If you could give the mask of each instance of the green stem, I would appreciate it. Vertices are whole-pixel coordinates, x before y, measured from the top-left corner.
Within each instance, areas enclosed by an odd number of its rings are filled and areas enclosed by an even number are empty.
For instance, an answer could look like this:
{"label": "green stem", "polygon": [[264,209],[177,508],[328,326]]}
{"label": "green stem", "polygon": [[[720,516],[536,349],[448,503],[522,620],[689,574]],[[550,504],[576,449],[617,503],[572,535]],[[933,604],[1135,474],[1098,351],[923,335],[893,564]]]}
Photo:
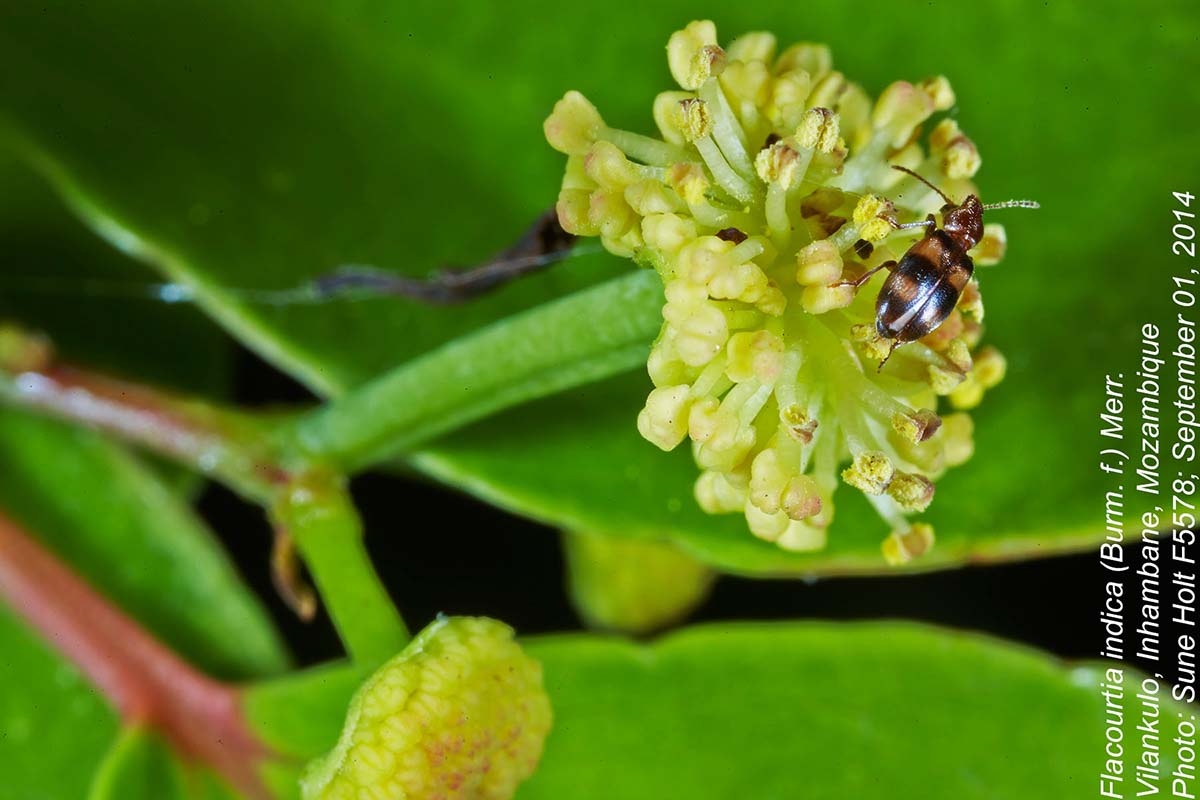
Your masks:
{"label": "green stem", "polygon": [[0,402],[31,409],[108,432],[212,476],[249,499],[272,510],[279,537],[272,569],[282,595],[304,619],[310,616],[314,605],[299,580],[287,537],[295,541],[312,574],[349,653],[373,663],[397,653],[409,639],[405,626],[378,578],[363,547],[361,523],[344,489],[343,479],[293,455],[275,420],[245,414],[57,363],[47,343],[39,337],[8,327],[0,329]]}
{"label": "green stem", "polygon": [[314,468],[298,476],[278,498],[272,510],[272,517],[278,527],[293,538],[310,570],[341,639],[352,659],[360,664],[375,665],[400,652],[411,637],[405,624],[374,569],[364,545],[361,521],[348,495],[342,476]]}
{"label": "green stem", "polygon": [[296,421],[293,436],[305,453],[324,462],[337,463],[348,471],[356,471],[409,450],[415,446],[499,410],[533,398],[613,375],[645,362],[648,345],[660,327],[661,285],[654,272],[640,271],[506,319],[401,366]]}
{"label": "green stem", "polygon": [[58,362],[44,339],[12,327],[0,327],[0,402],[26,408],[111,433],[215,478],[247,498],[263,504],[287,481],[287,472],[274,437],[277,421],[222,408],[201,400],[185,398],[139,384],[117,379]]}

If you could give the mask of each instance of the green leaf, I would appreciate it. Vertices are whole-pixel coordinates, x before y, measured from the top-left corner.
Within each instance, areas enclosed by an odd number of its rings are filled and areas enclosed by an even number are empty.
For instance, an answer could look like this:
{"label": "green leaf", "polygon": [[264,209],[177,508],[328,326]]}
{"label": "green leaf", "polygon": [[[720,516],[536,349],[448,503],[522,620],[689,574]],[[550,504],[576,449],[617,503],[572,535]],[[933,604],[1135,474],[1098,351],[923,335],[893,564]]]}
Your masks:
{"label": "green leaf", "polygon": [[0,764],[3,774],[5,796],[15,800],[75,800],[86,796],[93,774],[119,727],[114,714],[75,668],[64,661],[20,621],[12,616],[5,605],[0,604],[0,678],[5,688],[0,695]]}
{"label": "green leaf", "polygon": [[[523,131],[485,119],[512,92],[494,92],[483,108],[484,85],[448,104],[442,91],[455,77],[442,75],[413,44],[407,15],[385,6],[354,5],[350,12],[312,1],[277,9],[252,9],[233,1],[175,4],[169,17],[140,3],[117,0],[83,10],[71,4],[5,9],[0,21],[3,107],[0,124],[101,233],[122,248],[153,261],[169,275],[195,286],[205,307],[248,344],[321,390],[341,389],[493,320],[628,268],[608,258],[587,257],[472,304],[446,309],[391,299],[302,306],[253,302],[262,290],[290,290],[347,262],[376,264],[421,277],[443,264],[473,264],[515,241],[535,217],[554,202],[559,168],[540,140],[541,99],[526,97],[519,102]],[[70,109],[45,101],[52,95],[69,100]]]}
{"label": "green leaf", "polygon": [[221,676],[238,677],[275,673],[287,665],[282,646],[263,609],[243,584],[215,540],[185,505],[134,458],[94,434],[9,409],[0,409],[0,508],[23,525],[94,586],[190,661]]}
{"label": "green leaf", "polygon": [[[556,719],[539,770],[517,793],[522,800],[543,798],[780,797],[898,799],[919,798],[1057,800],[1093,783],[1102,760],[1103,700],[1097,689],[1102,676],[1099,665],[1067,666],[1040,653],[992,639],[903,623],[842,624],[711,625],[683,630],[649,646],[581,634],[525,640],[525,651],[541,661]],[[346,704],[360,677],[350,670],[323,669],[252,689],[247,700],[251,718],[280,752],[300,758],[312,758],[328,748],[339,732]],[[1141,748],[1134,705],[1125,714],[1126,763],[1137,763]],[[1174,712],[1164,688],[1162,715],[1170,719]],[[1128,700],[1135,676],[1132,672],[1124,678]]]}
{"label": "green leaf", "polygon": [[[94,434],[4,408],[0,420],[0,509],[20,522],[95,587],[186,658],[222,677],[246,677],[277,673],[287,665],[287,657],[262,608],[244,586],[214,540],[177,497],[146,466]],[[115,713],[75,669],[0,603],[0,682],[9,689],[0,693],[0,768],[15,800],[73,800],[84,796],[94,771],[117,733]]]}
{"label": "green leaf", "polygon": [[[0,409],[0,508],[23,523],[109,597],[135,615],[163,639],[222,676],[245,677],[276,673],[287,665],[287,657],[263,610],[242,584],[212,537],[158,477],[138,460],[95,435],[9,409]],[[87,231],[30,169],[0,153],[0,319],[20,321],[50,334],[66,357],[141,379],[192,391],[220,392],[228,381],[228,340],[192,309],[141,301],[152,274]],[[78,671],[0,603],[0,680],[8,689],[0,693],[0,765],[4,775],[4,796],[20,800],[76,800],[109,785],[113,797],[135,797],[127,778],[168,774],[148,760],[152,747],[119,733],[115,714]],[[188,779],[189,798],[228,796],[198,793],[212,781]],[[182,473],[171,471],[171,486]],[[146,797],[169,797],[156,790]]]}
{"label": "green leaf", "polygon": [[[476,303],[446,309],[390,299],[308,306],[259,304],[238,289],[289,289],[343,261],[371,262],[420,276],[442,262],[472,263],[512,240],[555,195],[563,160],[541,142],[540,121],[567,88],[584,90],[612,124],[647,131],[652,97],[670,84],[661,49],[669,33],[697,14],[694,5],[674,0],[628,15],[585,6],[477,3],[451,23],[438,4],[415,3],[401,16],[385,6],[302,3],[268,13],[230,2],[175,4],[169,20],[142,3],[112,0],[84,11],[63,5],[8,9],[0,22],[0,125],[104,235],[199,289],[207,310],[243,340],[317,389],[336,393],[500,317],[613,274],[624,267],[605,257],[578,258]],[[981,148],[984,198],[1035,197],[1042,212],[1007,212],[1010,249],[1003,266],[982,273],[988,300],[988,338],[1009,356],[1009,376],[976,413],[977,457],[942,480],[930,516],[940,540],[932,555],[914,569],[1089,548],[1102,532],[1093,508],[1104,486],[1090,456],[1105,371],[1131,372],[1142,320],[1170,321],[1167,274],[1181,267],[1165,247],[1147,242],[1147,231],[1161,230],[1180,176],[1200,172],[1200,157],[1190,137],[1200,103],[1189,46],[1197,28],[1194,11],[1183,4],[1161,6],[1153,25],[1133,5],[1096,13],[1024,0],[915,15],[899,4],[871,10],[826,0],[800,5],[723,7],[717,21],[724,38],[769,25],[783,42],[813,38],[831,43],[838,68],[876,93],[892,80],[947,73],[959,96],[955,116]],[[631,434],[646,384],[624,379],[528,408],[461,434],[419,456],[414,464],[483,496],[560,526],[671,539],[722,568],[759,574],[869,572],[884,568],[876,548],[885,531],[851,492],[841,491],[828,552],[793,556],[751,538],[737,518],[704,518],[689,497],[695,470],[684,454],[662,455]],[[1138,68],[1148,53],[1171,53],[1152,72]],[[1126,98],[1136,110],[1113,113],[1113,98]],[[1081,58],[1081,41],[1104,59]]]}
{"label": "green leaf", "polygon": [[229,339],[193,308],[156,302],[152,283],[160,280],[153,272],[112,247],[86,228],[65,206],[44,179],[10,153],[0,151],[0,319],[46,333],[65,357],[87,366],[190,392],[222,395],[229,386]]}
{"label": "green leaf", "polygon": [[158,736],[141,728],[129,728],[122,731],[103,761],[91,785],[87,800],[233,800],[237,797],[208,771],[185,763]]}

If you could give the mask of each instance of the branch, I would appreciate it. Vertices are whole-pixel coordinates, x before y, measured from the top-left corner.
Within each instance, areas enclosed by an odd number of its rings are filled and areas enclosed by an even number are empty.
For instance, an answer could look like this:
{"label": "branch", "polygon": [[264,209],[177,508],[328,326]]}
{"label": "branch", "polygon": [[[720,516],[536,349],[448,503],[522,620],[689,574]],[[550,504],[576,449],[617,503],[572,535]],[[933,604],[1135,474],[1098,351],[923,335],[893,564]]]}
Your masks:
{"label": "branch", "polygon": [[266,746],[251,732],[242,714],[240,691],[198,672],[90,586],[10,519],[0,513],[0,596],[53,647],[82,670],[96,689],[110,701],[126,725],[141,725],[155,729],[181,753],[210,766],[229,783],[253,799],[271,797],[258,776],[259,763],[270,755]]}
{"label": "branch", "polygon": [[279,423],[104,375],[60,362],[46,339],[13,327],[0,327],[0,400],[109,432],[218,479],[238,493],[260,503],[268,499],[289,478],[285,458],[273,434]]}
{"label": "branch", "polygon": [[58,363],[45,339],[13,328],[0,328],[0,400],[100,429],[197,470],[211,474],[232,489],[273,512],[277,540],[272,555],[272,574],[282,597],[302,619],[312,619],[316,601],[301,578],[292,544],[294,540],[318,581],[348,652],[378,660],[398,652],[410,635],[383,588],[362,545],[361,524],[340,479],[292,453],[276,422]]}
{"label": "branch", "polygon": [[401,651],[411,638],[404,622],[379,579],[364,548],[361,521],[347,493],[342,476],[320,469],[313,469],[298,476],[280,496],[271,511],[276,528],[294,541],[310,570],[341,639],[352,659],[361,664],[374,667]]}

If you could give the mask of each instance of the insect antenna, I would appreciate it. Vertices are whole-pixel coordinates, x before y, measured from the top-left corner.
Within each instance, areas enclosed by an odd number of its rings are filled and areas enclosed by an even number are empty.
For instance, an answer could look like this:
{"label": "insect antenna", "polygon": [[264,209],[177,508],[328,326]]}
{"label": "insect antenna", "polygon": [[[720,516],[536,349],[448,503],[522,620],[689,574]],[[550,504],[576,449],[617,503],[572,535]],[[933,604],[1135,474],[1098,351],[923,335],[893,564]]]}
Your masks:
{"label": "insect antenna", "polygon": [[1019,208],[1040,209],[1040,203],[1030,200],[1009,200],[1004,202],[984,204],[983,209],[988,210],[1008,208]]}
{"label": "insect antenna", "polygon": [[904,166],[900,165],[892,164],[892,168],[910,175],[925,184],[939,195],[950,205],[958,205],[939,188],[918,173]]}

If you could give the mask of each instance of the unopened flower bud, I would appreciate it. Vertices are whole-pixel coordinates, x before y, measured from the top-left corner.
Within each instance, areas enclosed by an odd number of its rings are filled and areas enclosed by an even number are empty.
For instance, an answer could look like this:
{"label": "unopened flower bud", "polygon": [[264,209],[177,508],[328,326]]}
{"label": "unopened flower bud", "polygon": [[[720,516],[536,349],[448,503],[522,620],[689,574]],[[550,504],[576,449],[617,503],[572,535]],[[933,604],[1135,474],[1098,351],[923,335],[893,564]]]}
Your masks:
{"label": "unopened flower bud", "polygon": [[544,121],[544,131],[547,141],[556,149],[568,155],[584,155],[604,128],[604,122],[595,107],[578,91],[569,91],[555,105],[551,115]]}
{"label": "unopened flower bud", "polygon": [[777,335],[765,330],[749,332],[739,332],[732,335],[727,343],[727,354],[726,375],[736,383],[754,379],[767,383],[773,382],[778,376],[781,367],[784,350],[784,343]]}
{"label": "unopened flower bud", "polygon": [[793,45],[782,53],[776,63],[776,69],[779,73],[798,69],[806,72],[815,80],[820,79],[832,70],[832,54],[828,46],[816,43],[804,42]]}
{"label": "unopened flower bud", "polygon": [[309,766],[301,781],[304,800],[353,800],[370,797],[421,798],[444,797],[508,800],[539,761],[551,721],[551,709],[542,684],[541,666],[522,652],[508,626],[487,618],[442,618],[428,626],[401,654],[384,664],[360,688],[350,703],[341,737],[332,751]]}
{"label": "unopened flower bud", "polygon": [[645,406],[638,417],[638,430],[644,438],[666,451],[671,450],[679,444],[687,433],[688,413],[690,404],[689,385],[661,387],[652,390],[647,399]]}
{"label": "unopened flower bud", "polygon": [[814,478],[810,475],[799,475],[789,480],[782,494],[782,507],[785,513],[793,520],[804,520],[818,515],[822,510],[822,499],[820,489]]}
{"label": "unopened flower bud", "polygon": [[601,187],[622,189],[640,179],[638,171],[621,150],[609,142],[597,141],[588,150],[584,160],[585,173]]}
{"label": "unopened flower bud", "polygon": [[836,247],[829,240],[823,239],[811,243],[800,249],[797,255],[797,266],[796,279],[799,284],[806,286],[827,286],[840,278],[843,270],[843,260]]}
{"label": "unopened flower bud", "polygon": [[817,285],[805,286],[801,296],[801,303],[805,311],[811,314],[818,315],[823,314],[829,311],[849,306],[854,300],[854,287],[850,285],[824,286]]}
{"label": "unopened flower bud", "polygon": [[936,76],[923,80],[918,84],[918,88],[927,94],[933,103],[936,110],[945,111],[953,107],[956,97],[949,81],[945,76]]}
{"label": "unopened flower bud", "polygon": [[1006,374],[1007,362],[1003,355],[994,347],[985,347],[979,351],[975,358],[975,378],[986,388],[992,388],[1000,383]]}
{"label": "unopened flower bud", "polygon": [[726,473],[711,471],[704,471],[695,484],[694,492],[698,503],[703,510],[711,514],[728,513],[742,510],[746,501],[746,491],[730,482]]}
{"label": "unopened flower bud", "polygon": [[826,545],[827,537],[827,527],[814,525],[807,521],[791,520],[786,529],[778,537],[775,542],[780,548],[793,552],[809,552],[823,549]]}
{"label": "unopened flower bud", "polygon": [[642,236],[647,245],[665,254],[675,254],[686,244],[695,239],[697,231],[694,220],[671,213],[661,213],[646,216],[642,221]]}
{"label": "unopened flower bud", "polygon": [[944,418],[941,433],[945,463],[947,467],[953,467],[964,463],[970,459],[974,452],[973,435],[973,423],[970,416],[964,413],[949,414]]}
{"label": "unopened flower bud", "polygon": [[768,62],[773,59],[776,48],[776,38],[771,32],[757,31],[744,34],[733,40],[728,47],[729,59],[745,62],[755,61]]}
{"label": "unopened flower bud", "polygon": [[929,93],[918,88],[907,82],[899,81],[887,87],[876,103],[872,117],[872,123],[876,129],[887,131],[890,135],[888,140],[892,147],[901,147],[907,143],[916,127],[925,121],[936,109],[934,98]]}
{"label": "unopened flower bud", "polygon": [[667,182],[685,202],[691,205],[697,205],[705,201],[705,193],[709,187],[710,183],[699,163],[678,163],[669,168],[667,174]]}
{"label": "unopened flower bud", "polygon": [[905,564],[923,555],[933,546],[934,538],[934,532],[931,526],[921,523],[916,523],[906,530],[893,532],[883,543],[882,550],[884,558],[890,565],[897,566]]}
{"label": "unopened flower bud", "polygon": [[[981,240],[969,253],[977,266],[988,266],[996,264],[1003,259],[1006,251],[1007,241],[1006,232],[1002,223],[987,223],[984,227],[984,234]],[[975,297],[978,297],[978,290],[976,285]]]}

